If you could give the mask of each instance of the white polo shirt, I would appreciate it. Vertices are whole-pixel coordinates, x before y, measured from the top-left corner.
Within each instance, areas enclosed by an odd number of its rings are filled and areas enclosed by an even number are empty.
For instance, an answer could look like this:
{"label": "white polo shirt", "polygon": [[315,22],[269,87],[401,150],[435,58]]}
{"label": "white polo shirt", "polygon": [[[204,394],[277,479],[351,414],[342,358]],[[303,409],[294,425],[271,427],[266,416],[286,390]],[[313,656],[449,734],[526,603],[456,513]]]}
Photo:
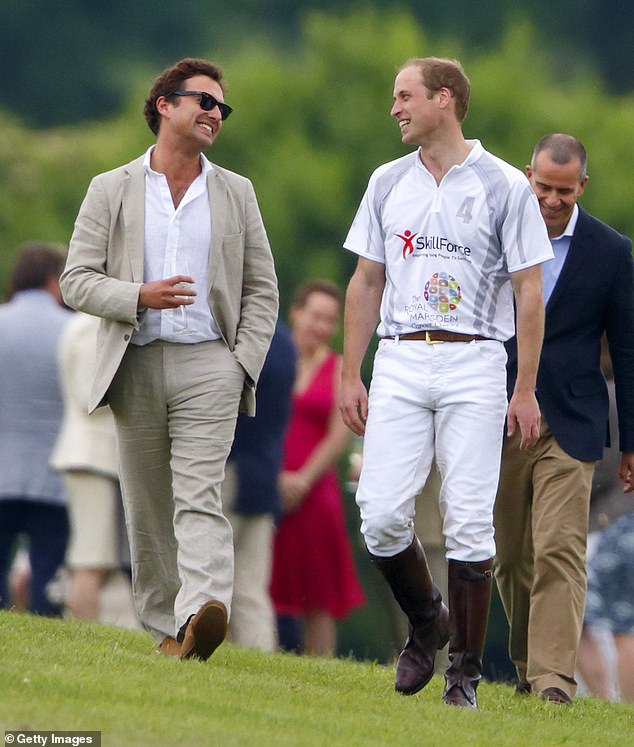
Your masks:
{"label": "white polo shirt", "polygon": [[197,291],[194,304],[174,309],[146,309],[139,328],[133,335],[131,341],[135,345],[144,345],[157,339],[180,343],[192,343],[219,339],[221,334],[213,317],[208,300],[208,274],[212,229],[212,219],[207,186],[207,176],[214,166],[201,154],[201,172],[189,187],[179,205],[175,208],[165,175],[151,169],[151,152],[155,146],[151,146],[145,154],[145,217],[144,282],[150,282],[178,275],[190,275],[194,280],[193,289]]}
{"label": "white polo shirt", "polygon": [[345,248],[365,258],[385,264],[386,282],[381,305],[381,321],[377,331],[381,337],[423,330],[440,329],[506,341],[514,334],[513,294],[509,274],[552,259],[553,252],[534,192],[523,173],[485,150],[479,141],[471,140],[472,149],[464,162],[451,168],[439,184],[422,163],[418,151],[381,166],[374,172],[344,244]]}

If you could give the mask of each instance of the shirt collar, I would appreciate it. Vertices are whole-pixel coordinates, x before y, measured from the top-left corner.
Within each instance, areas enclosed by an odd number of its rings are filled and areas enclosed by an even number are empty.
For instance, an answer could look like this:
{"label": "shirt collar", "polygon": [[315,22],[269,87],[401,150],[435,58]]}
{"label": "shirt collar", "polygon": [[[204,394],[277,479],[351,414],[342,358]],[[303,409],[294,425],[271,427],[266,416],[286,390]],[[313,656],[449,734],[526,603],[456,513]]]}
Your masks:
{"label": "shirt collar", "polygon": [[39,288],[32,288],[18,291],[13,295],[12,300],[22,302],[28,299],[29,301],[38,300],[38,302],[54,304],[56,306],[60,306],[59,302],[56,299],[49,291]]}
{"label": "shirt collar", "polygon": [[[153,144],[146,151],[143,158],[143,166],[146,174],[158,174],[151,167],[151,155],[157,144]],[[206,177],[213,169],[213,165],[202,152],[200,155],[201,169],[201,173]]]}
{"label": "shirt collar", "polygon": [[565,237],[572,237],[574,232],[579,215],[579,208],[577,203],[575,203],[571,216],[565,229],[559,236],[551,238],[551,241],[562,239]]}
{"label": "shirt collar", "polygon": [[[480,140],[476,139],[466,139],[466,143],[472,147],[469,152],[461,163],[453,165],[449,170],[449,171],[471,165],[473,163],[481,156],[484,150]],[[417,154],[417,160],[418,166],[426,170],[422,157],[422,147],[419,146],[416,152]]]}

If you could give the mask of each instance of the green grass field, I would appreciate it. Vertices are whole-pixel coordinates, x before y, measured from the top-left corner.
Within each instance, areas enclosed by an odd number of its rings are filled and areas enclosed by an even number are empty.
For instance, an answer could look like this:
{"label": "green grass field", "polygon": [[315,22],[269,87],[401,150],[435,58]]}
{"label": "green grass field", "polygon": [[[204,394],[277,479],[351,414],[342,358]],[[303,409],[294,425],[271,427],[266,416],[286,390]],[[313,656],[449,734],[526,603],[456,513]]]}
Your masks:
{"label": "green grass field", "polygon": [[207,663],[168,659],[155,653],[153,640],[143,633],[75,621],[59,621],[0,611],[0,731],[11,730],[101,731],[103,747],[169,746],[334,747],[482,746],[517,745],[523,747],[634,745],[634,707],[579,697],[570,709],[515,695],[511,686],[484,682],[479,689],[480,710],[474,713],[440,704],[442,681],[437,676],[423,692],[408,698],[392,692],[393,668],[341,659],[319,660],[284,654],[266,655],[224,644]]}

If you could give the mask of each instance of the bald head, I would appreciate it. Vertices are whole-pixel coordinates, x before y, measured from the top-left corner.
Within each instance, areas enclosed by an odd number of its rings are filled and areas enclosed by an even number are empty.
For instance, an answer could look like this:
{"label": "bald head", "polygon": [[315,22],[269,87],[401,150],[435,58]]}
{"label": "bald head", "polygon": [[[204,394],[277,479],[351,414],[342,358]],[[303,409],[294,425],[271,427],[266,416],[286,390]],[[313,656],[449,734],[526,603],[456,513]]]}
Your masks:
{"label": "bald head", "polygon": [[539,140],[534,149],[531,161],[531,167],[534,172],[538,156],[543,152],[547,152],[549,159],[556,164],[561,166],[568,165],[571,161],[578,160],[580,167],[579,179],[584,180],[587,174],[587,156],[585,148],[581,142],[576,138],[570,135],[562,133],[547,134]]}

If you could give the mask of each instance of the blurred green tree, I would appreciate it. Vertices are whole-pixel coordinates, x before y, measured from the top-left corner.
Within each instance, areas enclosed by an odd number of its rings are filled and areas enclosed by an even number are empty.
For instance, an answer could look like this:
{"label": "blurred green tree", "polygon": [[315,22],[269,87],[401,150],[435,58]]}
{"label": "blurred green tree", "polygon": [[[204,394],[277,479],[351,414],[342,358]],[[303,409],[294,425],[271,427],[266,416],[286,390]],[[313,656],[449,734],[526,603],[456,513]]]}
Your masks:
{"label": "blurred green tree", "polygon": [[[107,3],[88,3],[83,0],[3,0],[0,4],[0,103],[30,124],[46,127],[83,120],[100,119],[118,110],[127,95],[130,80],[136,70],[161,68],[186,55],[199,55],[213,49],[215,57],[252,42],[257,35],[266,35],[272,45],[287,51],[298,50],[303,42],[302,28],[306,15],[312,11],[341,12],[340,0],[234,0],[228,4],[217,0],[189,0],[187,5],[158,4],[149,0],[112,0]],[[448,34],[472,52],[495,48],[509,23],[528,16],[536,28],[544,29],[563,80],[582,75],[588,67],[598,69],[610,91],[632,90],[634,74],[630,37],[634,14],[634,5],[617,0],[577,0],[573,3],[554,4],[546,0],[480,0],[476,8],[470,0],[453,0],[449,3],[423,2],[419,0],[381,0],[382,11],[390,15],[406,9],[427,29],[431,38]],[[378,0],[360,0],[351,7],[379,7]]]}
{"label": "blurred green tree", "polygon": [[[569,131],[579,136],[589,149],[591,181],[583,203],[600,217],[628,234],[634,229],[631,213],[634,185],[629,178],[630,136],[634,114],[634,98],[607,93],[597,76],[588,73],[562,83],[555,59],[545,49],[543,39],[528,21],[514,22],[494,50],[467,54],[455,39],[432,37],[409,13],[360,10],[331,15],[307,14],[293,54],[260,38],[233,49],[222,58],[229,80],[228,98],[236,110],[209,155],[214,161],[249,176],[255,184],[276,257],[284,308],[295,285],[309,275],[323,275],[345,285],[356,259],[340,248],[373,168],[406,152],[390,114],[394,73],[406,58],[426,53],[460,57],[473,83],[471,110],[465,124],[465,135],[482,139],[486,147],[522,169],[536,140],[547,131]],[[8,115],[1,116],[4,136],[0,145],[0,195],[4,209],[0,218],[0,281],[17,244],[32,237],[66,242],[87,183],[95,173],[115,166],[141,153],[153,139],[141,116],[142,104],[154,74],[138,73],[128,80],[125,109],[106,121],[45,130],[27,128]]]}

